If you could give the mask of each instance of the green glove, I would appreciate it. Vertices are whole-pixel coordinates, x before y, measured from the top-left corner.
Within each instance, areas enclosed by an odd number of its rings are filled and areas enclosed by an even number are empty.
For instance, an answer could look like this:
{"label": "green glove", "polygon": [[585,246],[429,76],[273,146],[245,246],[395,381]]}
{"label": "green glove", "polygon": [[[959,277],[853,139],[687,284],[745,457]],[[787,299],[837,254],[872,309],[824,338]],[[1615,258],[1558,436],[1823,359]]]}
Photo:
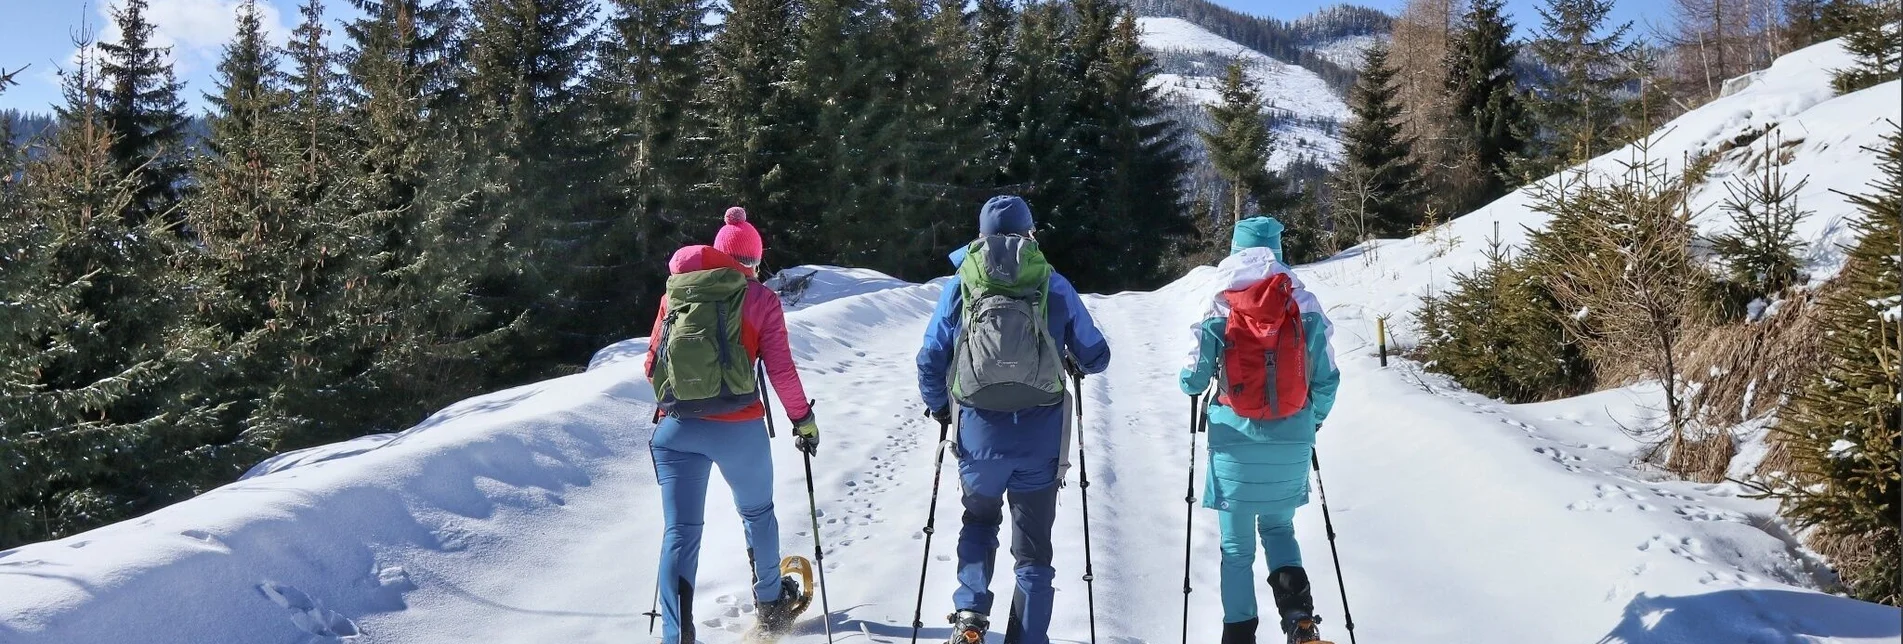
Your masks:
{"label": "green glove", "polygon": [[816,412],[810,411],[813,401],[809,401],[809,413],[804,418],[793,421],[796,448],[810,456],[816,455],[820,443],[819,430],[816,420]]}

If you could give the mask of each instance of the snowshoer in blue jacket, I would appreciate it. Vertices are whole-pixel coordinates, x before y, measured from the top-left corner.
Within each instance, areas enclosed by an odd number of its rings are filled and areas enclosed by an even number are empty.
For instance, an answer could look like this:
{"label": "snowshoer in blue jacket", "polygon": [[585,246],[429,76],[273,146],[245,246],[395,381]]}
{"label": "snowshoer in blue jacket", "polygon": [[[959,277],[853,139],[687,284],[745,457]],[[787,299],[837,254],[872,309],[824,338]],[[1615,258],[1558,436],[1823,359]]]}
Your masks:
{"label": "snowshoer in blue jacket", "polygon": [[1220,578],[1224,617],[1223,644],[1254,644],[1258,618],[1254,579],[1255,550],[1258,534],[1268,559],[1269,578],[1282,628],[1290,643],[1319,640],[1309,581],[1304,569],[1293,526],[1294,512],[1308,502],[1310,461],[1317,431],[1331,410],[1340,378],[1329,343],[1332,328],[1319,303],[1280,260],[1282,224],[1271,217],[1252,217],[1238,223],[1232,241],[1232,254],[1218,265],[1220,290],[1213,294],[1208,312],[1194,328],[1195,350],[1180,377],[1182,391],[1191,395],[1204,394],[1221,374],[1230,346],[1231,295],[1285,274],[1302,326],[1307,389],[1305,406],[1275,421],[1246,418],[1212,396],[1207,405],[1209,457],[1203,506],[1217,510],[1222,537]]}
{"label": "snowshoer in blue jacket", "polygon": [[[959,588],[954,593],[953,640],[959,642],[967,631],[983,638],[994,603],[990,585],[1006,499],[1012,514],[1016,582],[1005,639],[1016,644],[1047,644],[1053,602],[1052,531],[1066,442],[1066,410],[1062,371],[1054,369],[1056,397],[1046,403],[1012,411],[997,411],[960,404],[956,447],[965,510],[957,550]],[[984,279],[1000,258],[998,248],[1029,249],[1020,255],[1048,270],[1033,240],[1034,223],[1027,203],[1015,196],[999,196],[987,201],[980,214],[980,240],[950,256],[960,273],[945,284],[917,357],[920,392],[929,414],[944,424],[951,421],[953,400],[960,386],[950,381],[974,369],[966,352],[982,352],[984,348],[959,347],[962,325],[969,311],[965,298],[975,278]],[[1051,368],[1043,352],[1062,351],[1083,373],[1100,373],[1109,365],[1110,349],[1072,285],[1053,270],[1040,281],[1047,337],[1037,356],[1010,356]]]}

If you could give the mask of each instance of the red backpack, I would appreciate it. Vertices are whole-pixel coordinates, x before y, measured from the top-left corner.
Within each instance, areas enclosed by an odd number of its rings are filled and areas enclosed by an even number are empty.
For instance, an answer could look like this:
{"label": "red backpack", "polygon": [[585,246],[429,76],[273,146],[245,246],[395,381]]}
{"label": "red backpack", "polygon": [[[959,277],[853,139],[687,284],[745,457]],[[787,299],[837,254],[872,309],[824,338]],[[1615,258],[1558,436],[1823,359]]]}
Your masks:
{"label": "red backpack", "polygon": [[1227,348],[1224,358],[1219,402],[1232,408],[1241,417],[1258,420],[1277,420],[1294,415],[1306,406],[1308,395],[1305,330],[1300,309],[1295,300],[1291,276],[1277,273],[1251,287],[1222,293],[1231,308],[1225,332]]}

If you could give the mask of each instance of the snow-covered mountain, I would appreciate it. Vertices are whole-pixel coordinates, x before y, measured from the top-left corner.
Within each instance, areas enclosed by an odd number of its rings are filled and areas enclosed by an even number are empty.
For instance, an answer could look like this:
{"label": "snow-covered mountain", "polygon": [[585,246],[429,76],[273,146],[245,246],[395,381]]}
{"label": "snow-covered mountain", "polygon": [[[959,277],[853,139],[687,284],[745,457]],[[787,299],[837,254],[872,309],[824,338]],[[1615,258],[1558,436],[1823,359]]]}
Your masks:
{"label": "snow-covered mountain", "polygon": [[[662,522],[648,446],[654,400],[640,370],[645,338],[605,347],[587,372],[468,399],[403,432],[281,457],[242,480],[147,516],[67,538],[0,552],[0,643],[621,642],[644,640]],[[1296,271],[1329,311],[1343,389],[1317,445],[1357,637],[1373,642],[1892,643],[1903,637],[1903,612],[1819,592],[1829,575],[1766,501],[1746,498],[1742,485],[1684,483],[1636,461],[1641,448],[1621,430],[1657,416],[1656,388],[1639,385],[1543,404],[1509,405],[1478,396],[1404,361],[1383,368],[1374,354],[1376,320],[1385,316],[1406,337],[1417,298],[1477,264],[1495,226],[1510,245],[1544,223],[1522,190],[1416,239],[1376,241]],[[835,631],[841,641],[908,642],[928,513],[936,512],[939,534],[927,555],[926,640],[944,639],[959,502],[950,476],[930,507],[936,428],[920,415],[912,359],[943,281],[913,285],[865,271],[816,267],[788,316],[794,353],[818,410],[826,444],[813,464]],[[1190,639],[1214,642],[1220,629],[1215,514],[1183,505],[1186,470],[1194,459],[1184,397],[1174,383],[1190,325],[1216,287],[1211,269],[1198,269],[1158,291],[1085,297],[1114,350],[1111,370],[1085,381],[1081,448],[1088,451],[1097,628],[1121,644],[1178,641],[1184,539],[1191,547]],[[1818,212],[1801,227],[1815,274],[1834,272],[1852,208],[1830,190],[1858,193],[1878,171],[1870,147],[1903,109],[1903,83],[1834,97],[1825,72],[1848,60],[1836,42],[1787,55],[1750,86],[1679,118],[1653,140],[1652,156],[1672,162],[1769,130],[1788,141],[1789,170],[1812,177],[1801,203]],[[733,643],[752,621],[744,544],[732,502],[718,482],[709,493],[697,609],[702,642]],[[1065,489],[1055,530],[1058,602],[1053,638],[1081,642],[1087,637],[1082,514],[1075,484]],[[1346,642],[1341,596],[1318,503],[1297,514],[1298,536],[1327,634]],[[811,552],[802,464],[788,439],[773,454],[784,551]],[[1703,210],[1723,194],[1715,182],[1746,167],[1745,148],[1723,153],[1693,204]],[[809,613],[786,643],[824,642],[819,615]],[[1589,162],[1590,170],[1614,172],[1629,148]],[[1705,211],[1700,228],[1717,231],[1722,218]]]}
{"label": "snow-covered mountain", "polygon": [[1298,156],[1311,156],[1328,166],[1340,161],[1343,149],[1337,134],[1324,123],[1345,123],[1350,115],[1347,105],[1313,71],[1280,61],[1215,34],[1182,18],[1139,17],[1138,21],[1143,46],[1166,56],[1173,54],[1205,55],[1203,60],[1188,60],[1175,71],[1158,74],[1151,84],[1173,100],[1195,105],[1210,105],[1220,101],[1219,87],[1225,64],[1233,59],[1245,65],[1247,74],[1257,85],[1271,112],[1282,118],[1276,124],[1277,145],[1273,148],[1269,168],[1284,168]]}
{"label": "snow-covered mountain", "polygon": [[1386,34],[1361,34],[1332,39],[1312,45],[1306,48],[1327,61],[1360,72],[1366,50],[1376,44],[1390,40]]}

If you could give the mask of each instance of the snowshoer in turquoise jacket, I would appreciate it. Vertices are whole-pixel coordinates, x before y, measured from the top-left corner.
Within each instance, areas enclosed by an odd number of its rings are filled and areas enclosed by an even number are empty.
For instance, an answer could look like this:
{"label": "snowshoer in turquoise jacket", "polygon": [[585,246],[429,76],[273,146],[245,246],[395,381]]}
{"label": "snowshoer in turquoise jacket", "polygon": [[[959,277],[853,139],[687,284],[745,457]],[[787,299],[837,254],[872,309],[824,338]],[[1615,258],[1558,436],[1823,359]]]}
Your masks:
{"label": "snowshoer in turquoise jacket", "polygon": [[1221,293],[1246,288],[1278,274],[1289,274],[1305,332],[1308,391],[1307,406],[1289,417],[1273,420],[1250,420],[1212,399],[1207,407],[1209,457],[1203,505],[1218,511],[1222,540],[1221,591],[1225,614],[1223,644],[1254,644],[1257,619],[1254,565],[1257,535],[1262,539],[1282,630],[1295,642],[1318,640],[1312,597],[1293,528],[1293,515],[1309,498],[1308,474],[1316,433],[1332,408],[1340,376],[1328,341],[1333,330],[1319,303],[1281,261],[1281,223],[1270,217],[1253,217],[1239,222],[1232,240],[1232,254],[1218,266],[1220,290],[1213,294],[1207,315],[1193,328],[1197,346],[1181,376],[1181,389],[1189,395],[1205,394],[1223,362],[1230,305]]}

